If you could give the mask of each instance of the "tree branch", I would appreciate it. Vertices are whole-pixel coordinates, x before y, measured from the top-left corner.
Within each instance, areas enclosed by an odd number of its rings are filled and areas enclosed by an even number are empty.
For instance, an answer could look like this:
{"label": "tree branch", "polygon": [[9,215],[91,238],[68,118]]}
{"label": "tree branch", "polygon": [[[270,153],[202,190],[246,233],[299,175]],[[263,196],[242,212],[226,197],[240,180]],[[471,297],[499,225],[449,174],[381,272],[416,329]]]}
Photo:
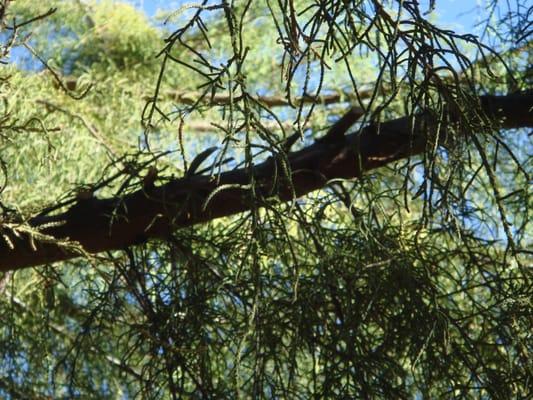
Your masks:
{"label": "tree branch", "polygon": [[[223,173],[216,179],[209,176],[195,175],[171,181],[161,186],[144,188],[120,198],[92,199],[81,200],[65,212],[59,215],[35,217],[28,222],[30,226],[49,238],[22,233],[14,234],[13,230],[3,225],[0,234],[0,271],[14,270],[77,257],[80,253],[48,239],[77,241],[86,252],[92,253],[120,249],[152,239],[163,239],[177,229],[242,212],[254,206],[247,187],[252,172],[256,182],[256,193],[267,199],[275,196],[282,201],[287,201],[324,187],[329,180],[337,178],[358,178],[365,172],[403,158],[422,153],[426,147],[437,136],[436,128],[440,126],[439,140],[446,140],[446,136],[451,134],[449,127],[457,121],[454,111],[449,113],[447,125],[438,125],[434,116],[428,112],[420,114],[415,118],[405,117],[365,127],[360,132],[348,135],[336,141],[320,140],[301,150],[288,154],[291,174],[292,188],[286,179],[280,178],[274,183],[276,160],[270,159],[257,165],[251,170],[244,168]],[[479,98],[480,106],[495,128],[505,128],[533,127],[533,93],[518,93],[505,96],[483,96]],[[480,126],[487,123],[479,120]],[[470,125],[477,123],[470,120]]]}
{"label": "tree branch", "polygon": [[[302,103],[307,104],[317,104],[328,105],[353,101],[358,97],[353,94],[346,92],[336,92],[317,96],[307,95],[301,96],[293,100],[293,104],[298,105]],[[160,97],[174,102],[179,104],[190,105],[195,104],[200,96],[202,96],[202,92],[191,91],[187,92],[175,90],[165,90],[160,93]],[[253,98],[268,107],[290,106],[290,103],[285,96],[271,95],[266,95],[260,96],[258,95]],[[235,101],[235,97],[218,93],[212,96],[206,96],[201,104],[218,105],[229,105],[231,101]],[[79,87],[77,78],[73,77],[65,77],[63,82],[65,87],[70,91],[76,91]],[[359,99],[367,99],[371,97],[373,93],[373,89],[365,89],[359,92]],[[143,96],[144,101],[149,101],[153,100],[153,94]]]}

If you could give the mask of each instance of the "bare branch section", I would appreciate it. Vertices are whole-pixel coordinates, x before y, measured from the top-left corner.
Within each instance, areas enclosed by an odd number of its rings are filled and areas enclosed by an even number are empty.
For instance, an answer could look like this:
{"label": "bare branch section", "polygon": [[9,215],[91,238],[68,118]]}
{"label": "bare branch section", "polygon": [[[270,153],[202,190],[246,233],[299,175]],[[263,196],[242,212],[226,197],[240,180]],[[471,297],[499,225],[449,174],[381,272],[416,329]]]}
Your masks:
{"label": "bare branch section", "polygon": [[[274,180],[277,160],[270,159],[256,166],[252,170],[238,169],[224,173],[217,179],[209,176],[195,175],[175,180],[158,187],[149,186],[121,198],[93,199],[81,200],[61,215],[35,217],[29,224],[43,235],[32,236],[22,233],[14,234],[12,230],[2,227],[0,239],[0,271],[9,271],[69,259],[80,255],[75,251],[49,239],[77,241],[86,252],[94,253],[125,248],[152,239],[163,239],[177,229],[246,211],[258,205],[249,196],[250,173],[254,175],[256,184],[255,189],[266,200],[276,198],[284,202],[324,187],[329,180],[337,178],[358,178],[365,172],[403,158],[422,153],[435,137],[445,140],[455,113],[448,115],[448,126],[438,125],[436,119],[429,113],[419,114],[416,119],[406,117],[366,127],[359,132],[341,137],[334,141],[320,140],[301,150],[289,154],[292,188],[287,180]],[[518,93],[505,96],[485,96],[478,98],[484,113],[495,129],[507,129],[523,127],[533,127],[533,93]],[[437,125],[441,130],[437,136]]]}
{"label": "bare branch section", "polygon": [[[315,96],[310,95],[299,97],[293,100],[293,103],[297,105],[302,104],[320,104],[327,105],[345,102],[355,99],[355,96],[345,92],[338,92]],[[196,103],[201,94],[198,92],[190,92],[190,93],[175,91],[162,92],[162,96],[177,103],[191,105]],[[265,95],[254,97],[257,101],[269,107],[274,107],[287,106],[291,105],[285,96],[271,96]],[[216,94],[211,97],[207,97],[203,102],[213,105],[226,105],[237,99],[224,94]],[[373,90],[365,90],[360,92],[359,97],[364,100],[372,96]],[[146,100],[150,100],[150,97],[145,97]]]}
{"label": "bare branch section", "polygon": [[[316,104],[329,105],[352,101],[358,97],[348,92],[336,92],[317,96],[305,95],[297,98],[293,100],[293,104]],[[160,93],[161,97],[179,104],[191,105],[195,104],[202,95],[202,92],[187,92],[167,90]],[[254,99],[266,106],[271,107],[290,106],[291,104],[285,96],[268,95],[258,96]],[[227,105],[232,101],[239,100],[234,97],[224,94],[215,94],[212,96],[206,96],[202,103],[213,105]],[[72,92],[78,90],[80,85],[75,77],[64,78],[64,84],[65,88]],[[367,99],[371,97],[373,93],[373,89],[364,89],[359,92],[359,99]],[[153,101],[153,96],[147,95],[142,98],[146,101]]]}

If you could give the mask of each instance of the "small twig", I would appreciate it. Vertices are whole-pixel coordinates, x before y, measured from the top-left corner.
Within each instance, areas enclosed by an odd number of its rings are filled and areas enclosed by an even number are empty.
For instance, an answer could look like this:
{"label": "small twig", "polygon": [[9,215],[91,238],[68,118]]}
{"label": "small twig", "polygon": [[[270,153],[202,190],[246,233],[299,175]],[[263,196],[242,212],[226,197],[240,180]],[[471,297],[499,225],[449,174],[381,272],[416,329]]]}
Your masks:
{"label": "small twig", "polygon": [[44,19],[45,18],[53,14],[57,11],[57,8],[51,8],[46,12],[44,13],[29,19],[23,22],[18,24],[14,24],[13,30],[14,29],[16,29],[32,23],[38,20]]}
{"label": "small twig", "polygon": [[91,135],[109,152],[112,156],[117,157],[117,153],[105,140],[97,129],[93,125],[89,123],[85,117],[79,114],[74,113],[46,100],[37,99],[36,102],[54,110],[56,110],[77,119],[81,121]]}
{"label": "small twig", "polygon": [[70,97],[76,100],[80,100],[86,96],[92,87],[91,83],[84,92],[78,96],[73,94],[68,88],[65,83],[63,83],[58,73],[54,71],[46,61],[40,56],[38,54],[27,42],[24,42],[23,45],[29,52],[39,60],[52,75],[56,81],[66,94]]}

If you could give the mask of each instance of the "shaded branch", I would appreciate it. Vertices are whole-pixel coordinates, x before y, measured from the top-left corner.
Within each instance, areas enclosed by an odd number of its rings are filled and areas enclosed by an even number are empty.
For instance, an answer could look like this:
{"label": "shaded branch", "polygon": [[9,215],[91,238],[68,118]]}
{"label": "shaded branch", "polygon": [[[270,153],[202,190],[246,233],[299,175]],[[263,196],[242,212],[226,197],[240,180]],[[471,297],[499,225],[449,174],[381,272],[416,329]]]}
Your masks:
{"label": "shaded branch", "polygon": [[[305,95],[297,98],[291,103],[297,105],[302,103],[307,104],[319,104],[328,105],[346,102],[354,101],[356,96],[347,92],[335,92],[317,96]],[[192,91],[165,90],[160,93],[160,97],[179,104],[190,105],[195,104],[203,93]],[[268,107],[290,106],[291,104],[285,96],[269,95],[258,96],[258,95],[253,98]],[[228,94],[222,94],[218,93],[212,96],[206,96],[201,104],[220,105],[228,105],[231,101],[236,102],[235,96],[230,97]],[[78,89],[79,85],[77,78],[73,77],[66,77],[63,82],[64,86],[70,91],[74,91]],[[359,91],[359,99],[369,99],[374,91],[370,88]],[[144,95],[142,100],[149,101],[153,101],[153,95]]]}
{"label": "shaded branch", "polygon": [[[307,104],[321,104],[326,105],[335,104],[343,102],[348,102],[355,99],[355,96],[345,92],[323,94],[318,96],[304,95],[293,100],[292,104],[297,105],[302,103]],[[193,92],[165,91],[161,94],[163,98],[182,104],[191,105],[196,103],[200,93]],[[255,96],[255,100],[269,107],[290,106],[291,104],[287,98],[283,96],[274,96],[262,95],[264,96]],[[233,98],[226,94],[215,94],[214,96],[205,98],[204,102],[213,105],[228,105],[232,101],[237,101]],[[360,99],[366,99],[372,96],[372,90],[365,90],[360,92]],[[151,98],[147,97],[144,99],[148,100]]]}
{"label": "shaded branch", "polygon": [[[436,136],[444,142],[450,133],[449,125],[440,125],[432,113],[419,114],[416,118],[405,117],[366,127],[359,132],[345,136],[344,140],[336,141],[319,140],[306,148],[287,154],[290,165],[292,188],[287,180],[274,179],[275,162],[272,158],[255,166],[252,170],[244,168],[222,173],[218,179],[203,175],[194,175],[171,181],[161,186],[142,189],[120,198],[92,199],[81,200],[65,212],[54,216],[39,216],[30,220],[29,225],[49,238],[35,237],[24,233],[14,234],[12,229],[3,228],[0,237],[0,271],[19,269],[72,258],[80,254],[75,249],[53,242],[69,240],[78,242],[86,252],[94,253],[125,248],[152,239],[164,239],[177,229],[246,211],[256,206],[247,189],[252,172],[256,182],[255,192],[266,200],[274,197],[282,201],[287,201],[324,187],[329,180],[337,178],[358,178],[365,172],[403,158],[422,153]],[[483,96],[479,98],[481,107],[495,129],[504,128],[533,127],[533,93],[518,93],[506,96]],[[450,125],[456,122],[455,112],[447,116]],[[479,121],[479,126],[486,126],[486,121]],[[440,126],[440,133],[435,131]]]}

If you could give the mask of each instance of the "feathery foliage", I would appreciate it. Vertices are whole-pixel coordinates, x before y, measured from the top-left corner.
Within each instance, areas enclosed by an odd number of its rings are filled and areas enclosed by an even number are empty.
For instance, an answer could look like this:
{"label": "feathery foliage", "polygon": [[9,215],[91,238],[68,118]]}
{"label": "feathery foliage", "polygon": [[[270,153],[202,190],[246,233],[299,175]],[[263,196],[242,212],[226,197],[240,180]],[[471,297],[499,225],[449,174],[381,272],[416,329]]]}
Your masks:
{"label": "feathery foliage", "polygon": [[[0,239],[13,246],[14,237],[27,236],[38,242],[55,241],[66,250],[77,249],[81,257],[35,268],[0,272],[0,398],[32,398],[462,398],[527,399],[533,392],[532,336],[533,331],[530,208],[531,141],[526,129],[505,129],[483,114],[478,95],[531,92],[532,58],[527,5],[492,2],[481,37],[458,34],[433,22],[440,2],[388,1],[207,1],[179,6],[149,19],[131,5],[108,1],[4,1],[0,1],[1,36],[0,109]],[[225,172],[240,168],[248,172],[246,184],[222,185],[206,195],[200,209],[237,186],[249,207],[245,212],[178,229],[155,241],[139,238],[138,244],[91,255],[75,242],[50,237],[30,220],[38,215],[55,215],[96,198],[123,199],[135,192],[203,174],[215,182]],[[291,152],[321,141],[328,128],[353,105],[364,111],[351,131],[356,132],[395,118],[430,115],[436,122],[422,128],[429,139],[422,154],[395,161],[355,179],[333,179],[301,198],[288,160]],[[275,166],[269,191],[254,168],[269,159]],[[186,202],[200,202],[192,188]],[[295,194],[283,199],[280,187]]]}

